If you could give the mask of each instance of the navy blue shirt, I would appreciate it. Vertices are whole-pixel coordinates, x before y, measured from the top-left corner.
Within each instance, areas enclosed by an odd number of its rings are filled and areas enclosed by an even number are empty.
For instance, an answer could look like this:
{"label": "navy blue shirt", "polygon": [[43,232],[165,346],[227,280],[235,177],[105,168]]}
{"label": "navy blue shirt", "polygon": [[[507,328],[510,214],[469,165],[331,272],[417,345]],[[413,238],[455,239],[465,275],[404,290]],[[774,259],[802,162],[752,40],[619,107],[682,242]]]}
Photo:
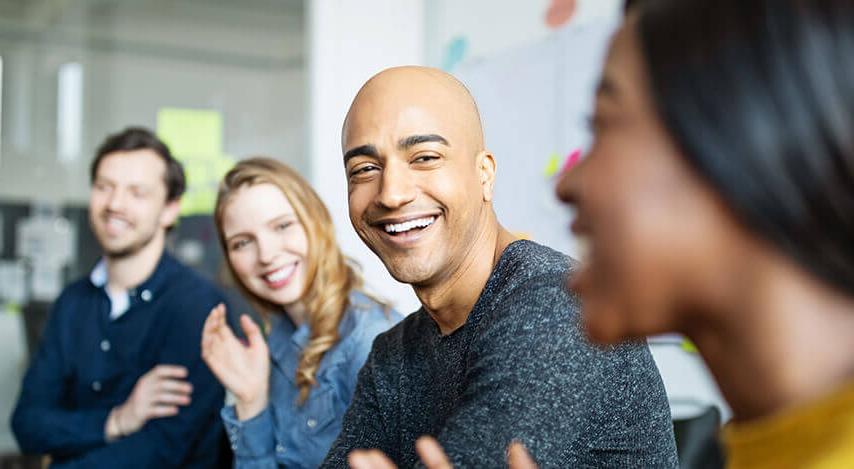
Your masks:
{"label": "navy blue shirt", "polygon": [[[21,392],[12,420],[12,428],[23,452],[50,454],[55,467],[159,467],[213,467],[220,463],[220,442],[225,435],[218,415],[224,399],[224,390],[201,359],[200,347],[203,324],[212,307],[224,300],[222,294],[207,280],[164,253],[152,275],[140,285],[128,291],[126,309],[117,316],[102,282],[92,281],[96,277],[81,279],[66,287],[54,305],[38,350],[23,381]],[[138,432],[109,443],[105,439],[105,422],[112,408],[123,403],[129,396],[138,379],[158,364],[182,365],[188,369],[188,380],[193,386],[191,405],[181,408],[176,416],[149,420]]]}

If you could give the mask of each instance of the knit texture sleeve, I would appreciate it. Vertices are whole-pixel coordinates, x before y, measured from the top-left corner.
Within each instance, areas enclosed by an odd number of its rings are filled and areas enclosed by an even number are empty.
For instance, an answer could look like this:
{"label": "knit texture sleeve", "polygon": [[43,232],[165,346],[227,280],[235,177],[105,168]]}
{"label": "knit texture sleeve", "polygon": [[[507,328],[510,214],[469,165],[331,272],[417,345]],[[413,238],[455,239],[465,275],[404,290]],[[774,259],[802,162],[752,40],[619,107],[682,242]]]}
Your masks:
{"label": "knit texture sleeve", "polygon": [[592,346],[583,335],[580,325],[580,306],[576,298],[565,291],[562,276],[545,275],[533,278],[498,296],[493,312],[484,318],[469,350],[468,363],[460,404],[437,436],[456,467],[504,467],[506,446],[513,440],[522,442],[542,467],[677,467],[676,455],[669,410],[660,377],[645,345],[627,345],[606,350]]}

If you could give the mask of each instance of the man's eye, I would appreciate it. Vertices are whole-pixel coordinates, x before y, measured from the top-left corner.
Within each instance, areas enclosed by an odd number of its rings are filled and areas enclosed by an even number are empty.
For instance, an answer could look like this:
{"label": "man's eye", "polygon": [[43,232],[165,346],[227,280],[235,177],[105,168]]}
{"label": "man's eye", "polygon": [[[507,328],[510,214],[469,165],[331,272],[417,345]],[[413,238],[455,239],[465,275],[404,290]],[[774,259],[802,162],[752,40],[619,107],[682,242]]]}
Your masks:
{"label": "man's eye", "polygon": [[414,162],[421,163],[426,163],[439,159],[439,157],[435,155],[421,155],[414,159]]}
{"label": "man's eye", "polygon": [[352,169],[350,176],[354,176],[363,175],[368,173],[371,171],[378,169],[376,166],[372,165],[366,165],[355,168],[353,171]]}

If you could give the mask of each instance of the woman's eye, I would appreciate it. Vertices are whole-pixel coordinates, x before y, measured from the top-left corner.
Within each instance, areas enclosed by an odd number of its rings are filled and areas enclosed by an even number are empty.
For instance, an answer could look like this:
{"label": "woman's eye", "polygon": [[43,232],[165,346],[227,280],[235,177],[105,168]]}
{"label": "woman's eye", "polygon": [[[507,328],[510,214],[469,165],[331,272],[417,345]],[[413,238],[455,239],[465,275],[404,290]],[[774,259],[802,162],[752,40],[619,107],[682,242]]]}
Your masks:
{"label": "woman's eye", "polygon": [[587,118],[586,122],[588,130],[592,133],[594,133],[602,127],[602,118],[596,115],[594,115]]}
{"label": "woman's eye", "polygon": [[283,231],[285,230],[293,224],[293,222],[289,221],[287,222],[282,222],[276,225],[276,229],[279,231]]}
{"label": "woman's eye", "polygon": [[231,245],[231,249],[234,250],[239,250],[246,246],[248,244],[248,240],[236,240],[238,241],[234,241]]}

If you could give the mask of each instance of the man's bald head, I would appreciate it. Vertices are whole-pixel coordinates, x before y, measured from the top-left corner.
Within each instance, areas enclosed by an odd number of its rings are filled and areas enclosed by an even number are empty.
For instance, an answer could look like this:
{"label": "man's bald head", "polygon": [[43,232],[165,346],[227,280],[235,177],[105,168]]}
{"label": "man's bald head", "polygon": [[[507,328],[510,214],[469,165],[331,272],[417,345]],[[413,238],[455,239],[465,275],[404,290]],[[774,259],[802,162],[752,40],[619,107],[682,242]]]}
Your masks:
{"label": "man's bald head", "polygon": [[348,180],[348,196],[350,219],[359,236],[379,257],[397,280],[422,288],[439,285],[460,274],[478,244],[496,234],[499,228],[491,205],[496,167],[494,156],[485,149],[479,115],[472,96],[458,80],[439,70],[421,67],[400,67],[386,70],[371,78],[357,94],[346,118],[342,133],[343,158]]}
{"label": "man's bald head", "polygon": [[395,121],[404,113],[420,112],[427,120],[436,119],[454,127],[459,134],[475,153],[484,149],[483,132],[479,113],[474,99],[468,90],[458,79],[443,71],[434,68],[415,66],[404,66],[387,69],[375,75],[365,83],[357,94],[349,110],[342,129],[342,143],[346,152],[348,136],[353,137],[353,131],[366,125],[375,126],[381,122],[387,125]]}

